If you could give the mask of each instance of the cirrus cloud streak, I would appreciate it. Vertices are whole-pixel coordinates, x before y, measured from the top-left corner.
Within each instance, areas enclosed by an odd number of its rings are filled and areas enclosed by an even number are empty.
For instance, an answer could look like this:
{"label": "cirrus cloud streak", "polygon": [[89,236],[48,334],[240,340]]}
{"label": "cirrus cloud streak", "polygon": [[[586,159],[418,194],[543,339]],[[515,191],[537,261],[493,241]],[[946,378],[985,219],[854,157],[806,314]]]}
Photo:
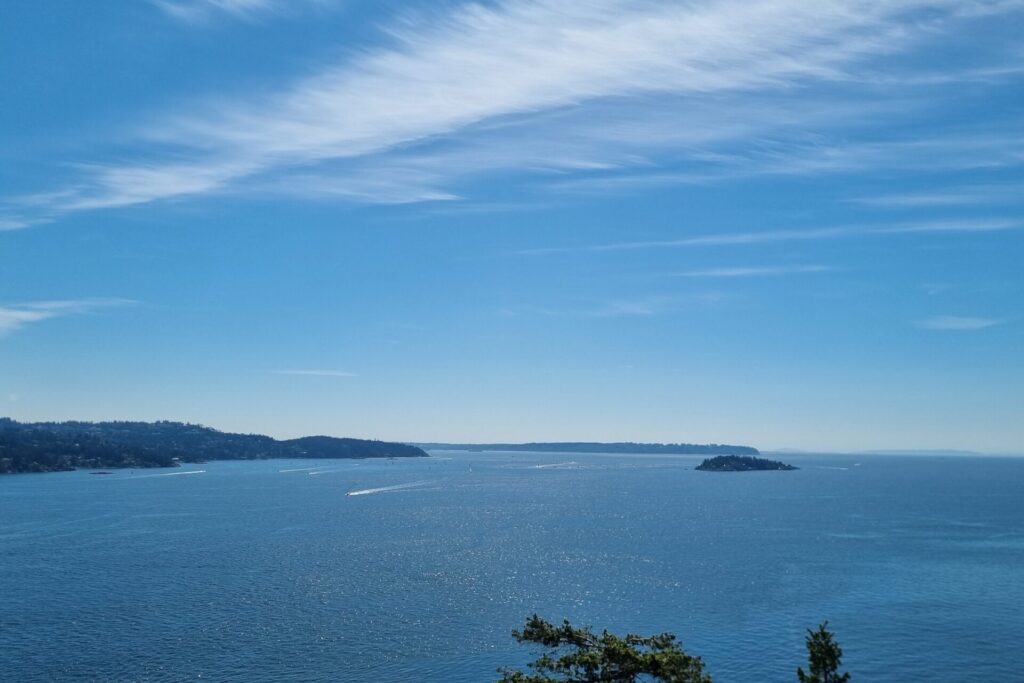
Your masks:
{"label": "cirrus cloud streak", "polygon": [[[117,207],[230,191],[314,192],[347,200],[392,203],[456,198],[448,185],[466,174],[507,171],[582,173],[605,169],[662,166],[667,156],[721,165],[726,175],[742,172],[811,173],[882,163],[888,145],[844,150],[822,145],[762,147],[772,134],[816,121],[827,128],[831,113],[846,122],[865,118],[865,112],[888,117],[866,98],[820,107],[809,85],[850,84],[854,72],[878,59],[915,48],[980,17],[1020,13],[1021,2],[964,3],[951,0],[824,0],[812,3],[795,0],[707,0],[685,4],[652,0],[508,0],[489,5],[464,3],[436,13],[393,22],[386,44],[313,69],[313,74],[267,95],[232,99],[209,106],[185,103],[177,113],[152,121],[137,140],[137,160],[82,166],[80,180],[55,193],[46,208],[21,206],[29,215],[4,218],[9,227],[72,211]],[[281,7],[270,0],[158,0],[167,11],[189,14],[216,11],[244,14]],[[753,159],[714,147],[739,140],[757,140],[762,149]],[[1011,152],[1006,163],[1020,163],[1024,157]]]}
{"label": "cirrus cloud streak", "polygon": [[1000,320],[992,318],[968,316],[938,315],[915,321],[917,326],[924,329],[943,331],[973,331],[988,328],[1000,324]]}
{"label": "cirrus cloud streak", "polygon": [[51,319],[73,315],[86,314],[102,308],[116,307],[130,305],[137,302],[129,299],[105,298],[93,298],[91,299],[36,301],[0,306],[0,337],[13,333],[29,325]]}

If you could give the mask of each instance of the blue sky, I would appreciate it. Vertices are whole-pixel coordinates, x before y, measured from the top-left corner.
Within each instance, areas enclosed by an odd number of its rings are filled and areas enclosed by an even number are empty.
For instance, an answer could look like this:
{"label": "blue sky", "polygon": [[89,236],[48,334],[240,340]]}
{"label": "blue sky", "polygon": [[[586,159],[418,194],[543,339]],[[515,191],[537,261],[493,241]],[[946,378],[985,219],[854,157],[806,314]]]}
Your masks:
{"label": "blue sky", "polygon": [[637,440],[747,443],[769,449],[961,448],[1002,452],[1024,451],[1024,47],[1024,2],[643,0],[438,2],[339,0],[130,0],[102,2],[7,0],[0,12],[0,411],[19,419],[176,419],[281,436],[317,433],[409,440]]}

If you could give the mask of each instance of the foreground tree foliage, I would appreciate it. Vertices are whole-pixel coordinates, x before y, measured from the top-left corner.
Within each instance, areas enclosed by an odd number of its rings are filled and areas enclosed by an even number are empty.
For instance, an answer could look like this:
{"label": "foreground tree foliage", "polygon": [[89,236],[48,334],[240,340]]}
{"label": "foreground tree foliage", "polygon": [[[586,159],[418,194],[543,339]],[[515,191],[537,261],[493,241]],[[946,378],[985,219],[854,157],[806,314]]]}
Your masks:
{"label": "foreground tree foliage", "polygon": [[827,630],[827,622],[823,622],[815,631],[807,630],[806,645],[808,652],[809,673],[805,673],[803,669],[798,666],[797,675],[800,683],[845,683],[850,680],[850,673],[839,673],[839,668],[841,664],[842,650],[835,641],[832,633]]}
{"label": "foreground tree foliage", "polygon": [[501,668],[501,683],[636,683],[640,681],[659,681],[667,683],[711,683],[711,678],[705,673],[702,659],[685,654],[673,635],[668,633],[647,637],[630,634],[622,638],[605,630],[598,634],[587,628],[574,628],[567,619],[560,627],[554,625],[533,614],[522,631],[513,631],[513,636],[520,642],[537,643],[553,650],[529,664],[530,673]]}
{"label": "foreground tree foliage", "polygon": [[[621,638],[605,630],[596,635],[589,627],[574,628],[567,619],[558,627],[535,614],[528,619],[523,631],[513,630],[516,641],[540,644],[552,650],[529,664],[530,672],[502,668],[500,683],[637,683],[641,682],[684,683],[713,683],[700,658],[687,655],[676,642],[676,637],[669,633],[646,637],[630,634]],[[850,673],[839,674],[842,651],[824,622],[814,631],[808,629],[806,641],[810,674],[798,667],[797,674],[800,683],[847,683],[850,679]]]}

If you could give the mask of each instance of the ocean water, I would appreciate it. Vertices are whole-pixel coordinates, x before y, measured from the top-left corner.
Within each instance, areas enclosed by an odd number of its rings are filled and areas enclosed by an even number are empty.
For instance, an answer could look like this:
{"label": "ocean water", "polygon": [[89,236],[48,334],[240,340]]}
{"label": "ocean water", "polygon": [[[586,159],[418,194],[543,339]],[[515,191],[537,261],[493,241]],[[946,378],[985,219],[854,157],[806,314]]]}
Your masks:
{"label": "ocean water", "polygon": [[717,683],[793,681],[795,668],[804,663],[803,630],[827,619],[845,651],[844,663],[856,681],[958,683],[969,680],[1024,681],[1019,655],[1024,635],[1024,458],[787,455],[795,472],[704,473],[693,470],[700,457],[436,452],[420,460],[214,462],[171,470],[116,471],[103,477],[80,472],[0,477],[0,679],[7,681],[372,681],[479,682],[495,680],[498,665],[522,665],[538,652],[514,642],[509,633],[533,613],[623,632],[675,632],[686,650],[702,656]]}

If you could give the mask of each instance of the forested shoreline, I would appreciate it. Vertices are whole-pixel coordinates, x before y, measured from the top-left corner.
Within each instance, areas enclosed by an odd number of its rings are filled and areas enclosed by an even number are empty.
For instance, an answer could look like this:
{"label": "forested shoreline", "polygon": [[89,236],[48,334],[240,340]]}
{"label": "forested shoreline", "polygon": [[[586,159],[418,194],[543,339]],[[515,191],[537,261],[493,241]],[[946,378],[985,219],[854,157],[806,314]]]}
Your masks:
{"label": "forested shoreline", "polygon": [[278,458],[351,458],[426,457],[426,453],[416,446],[382,441],[322,436],[312,436],[280,441],[260,434],[242,434],[223,432],[201,425],[167,421],[151,422],[53,422],[23,423],[7,418],[0,418],[0,473],[67,471],[82,468],[90,469],[172,467],[182,463],[218,460],[248,460]]}
{"label": "forested shoreline", "polygon": [[528,443],[417,443],[421,448],[443,450],[458,450],[482,452],[489,451],[527,452],[584,453],[645,454],[734,454],[759,455],[758,449],[750,446],[719,444],[664,443],[612,442],[532,442]]}

